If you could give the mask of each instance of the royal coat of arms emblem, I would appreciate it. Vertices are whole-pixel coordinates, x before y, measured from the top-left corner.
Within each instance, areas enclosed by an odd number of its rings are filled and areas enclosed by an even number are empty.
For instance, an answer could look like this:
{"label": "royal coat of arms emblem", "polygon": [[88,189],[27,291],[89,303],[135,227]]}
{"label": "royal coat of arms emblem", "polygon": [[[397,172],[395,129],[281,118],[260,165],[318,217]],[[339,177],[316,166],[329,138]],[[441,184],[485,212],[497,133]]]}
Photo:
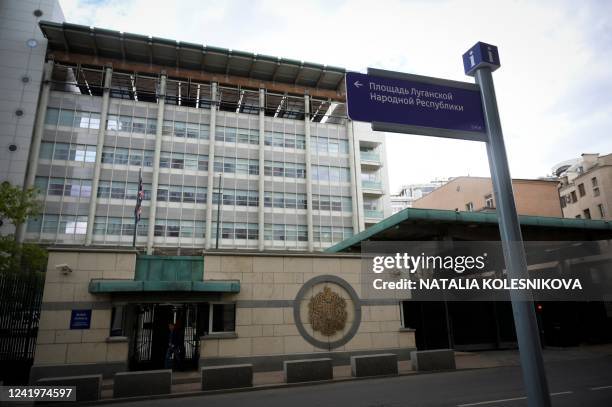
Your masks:
{"label": "royal coat of arms emblem", "polygon": [[314,331],[318,331],[327,336],[333,336],[336,332],[344,329],[347,318],[346,301],[328,287],[324,287],[323,291],[312,297],[309,303],[309,319]]}

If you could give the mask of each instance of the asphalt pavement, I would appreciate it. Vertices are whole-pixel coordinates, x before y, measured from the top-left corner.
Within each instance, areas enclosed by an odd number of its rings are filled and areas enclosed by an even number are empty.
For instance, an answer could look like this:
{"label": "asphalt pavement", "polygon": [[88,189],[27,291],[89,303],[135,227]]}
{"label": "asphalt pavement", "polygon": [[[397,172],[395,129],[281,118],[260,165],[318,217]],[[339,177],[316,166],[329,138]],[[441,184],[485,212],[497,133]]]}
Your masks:
{"label": "asphalt pavement", "polygon": [[[519,366],[504,367],[424,374],[415,374],[403,376],[350,381],[252,391],[142,401],[112,404],[123,407],[168,407],[172,406],[185,407],[326,407],[376,407],[431,406],[476,407],[498,406],[505,407],[527,406]],[[546,363],[546,368],[553,406],[612,407],[612,356],[606,355],[595,358],[557,361]]]}

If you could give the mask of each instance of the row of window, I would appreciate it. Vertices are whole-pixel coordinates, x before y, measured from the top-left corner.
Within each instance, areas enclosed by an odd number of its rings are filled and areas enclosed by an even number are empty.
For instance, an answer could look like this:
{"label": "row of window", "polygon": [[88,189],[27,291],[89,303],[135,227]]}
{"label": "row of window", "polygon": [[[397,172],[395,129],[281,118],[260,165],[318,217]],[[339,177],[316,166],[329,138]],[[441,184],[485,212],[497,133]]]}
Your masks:
{"label": "row of window", "polygon": [[108,164],[129,165],[149,167],[153,167],[154,154],[154,150],[148,150],[134,149],[115,147],[104,147],[102,153],[102,163]]}
{"label": "row of window", "polygon": [[278,161],[270,161],[266,160],[264,164],[264,174],[268,176],[274,176],[292,178],[306,178],[306,165],[299,163],[284,162]]}
{"label": "row of window", "polygon": [[321,165],[312,165],[312,180],[316,181],[333,182],[350,182],[350,169],[345,167],[340,167]]}
{"label": "row of window", "polygon": [[200,124],[196,123],[178,121],[164,120],[162,128],[162,135],[167,136],[173,136],[182,138],[201,139],[209,139],[209,134],[210,124],[204,123]]}
{"label": "row of window", "polygon": [[[578,197],[575,190],[569,193],[560,197],[561,208],[565,208],[567,204],[574,203],[578,201]],[[594,198],[601,195],[600,189],[598,183],[597,177],[591,177],[591,184]],[[578,191],[579,197],[584,197],[586,194],[586,189],[584,183],[580,183],[578,186]],[[585,212],[585,219],[587,215]]]}
{"label": "row of window", "polygon": [[[35,233],[85,235],[87,227],[87,216],[45,214],[37,219],[30,219],[28,223],[28,232]],[[160,219],[155,222],[154,235],[160,237],[192,237],[203,238],[205,234],[205,221]],[[132,236],[134,232],[134,218],[95,216],[93,230],[95,235],[124,236]],[[265,240],[286,241],[308,241],[307,225],[269,224],[264,225],[264,236]],[[235,239],[258,240],[258,224],[252,223],[222,222],[219,228],[221,239]],[[314,240],[323,242],[340,241],[353,235],[352,228],[314,225]],[[147,236],[148,219],[140,219],[137,231],[138,236]],[[217,225],[215,221],[212,225],[212,235],[216,238],[217,230]]]}
{"label": "row of window", "polygon": [[311,139],[312,150],[320,154],[335,156],[342,154],[348,154],[349,152],[348,141],[346,140],[337,139],[324,137],[312,136]]}
{"label": "row of window", "polygon": [[[100,180],[98,186],[97,197],[102,198],[121,199],[136,200],[138,189],[138,183],[134,182],[118,181],[106,181]],[[151,184],[143,184],[144,200],[150,200],[150,196]]]}
{"label": "row of window", "polygon": [[65,215],[45,214],[36,218],[30,218],[28,222],[27,231],[35,233],[56,234],[62,234],[85,235],[87,227],[87,216]]}
{"label": "row of window", "polygon": [[57,196],[63,196],[77,198],[87,198],[91,197],[92,187],[92,181],[88,179],[81,179],[45,177],[39,176],[35,178],[35,186],[42,195]]}
{"label": "row of window", "polygon": [[106,127],[107,130],[114,130],[123,132],[156,135],[157,122],[156,118],[151,118],[137,117],[121,115],[108,115]]}
{"label": "row of window", "polygon": [[217,126],[215,129],[215,140],[224,142],[229,143],[238,143],[255,145],[259,145],[259,131],[256,129],[250,129],[227,127]]}
{"label": "row of window", "polygon": [[67,143],[41,142],[39,157],[40,159],[55,160],[65,160],[79,162],[95,163],[96,157],[96,145],[90,145]]}
{"label": "row of window", "polygon": [[320,210],[343,211],[348,212],[352,211],[352,201],[350,197],[345,197],[314,194],[312,196],[312,205],[314,210]]}
{"label": "row of window", "polygon": [[193,154],[174,152],[161,152],[160,157],[160,168],[166,168],[208,171],[208,155],[200,154]]}
{"label": "row of window", "polygon": [[100,114],[91,112],[70,110],[53,108],[48,108],[45,117],[45,124],[56,126],[62,126],[87,129],[99,129],[100,125]]}
{"label": "row of window", "polygon": [[295,134],[288,134],[277,132],[265,132],[264,144],[267,146],[281,147],[285,148],[304,149],[306,148],[305,135]]}
{"label": "row of window", "polygon": [[214,171],[218,173],[222,172],[225,173],[247,174],[254,175],[259,175],[259,160],[255,159],[247,159],[232,157],[215,156],[214,165]]}

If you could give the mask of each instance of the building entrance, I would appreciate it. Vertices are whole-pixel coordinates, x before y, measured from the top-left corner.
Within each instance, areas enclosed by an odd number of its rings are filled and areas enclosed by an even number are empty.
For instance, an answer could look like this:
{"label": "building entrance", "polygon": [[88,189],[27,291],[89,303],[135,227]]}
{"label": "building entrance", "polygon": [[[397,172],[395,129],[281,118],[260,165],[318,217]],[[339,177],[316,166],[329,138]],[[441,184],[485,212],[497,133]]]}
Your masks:
{"label": "building entrance", "polygon": [[170,368],[177,370],[186,370],[197,369],[199,358],[199,335],[197,327],[198,309],[197,304],[139,304],[134,307],[135,312],[133,332],[131,343],[130,369],[135,370],[146,370]]}

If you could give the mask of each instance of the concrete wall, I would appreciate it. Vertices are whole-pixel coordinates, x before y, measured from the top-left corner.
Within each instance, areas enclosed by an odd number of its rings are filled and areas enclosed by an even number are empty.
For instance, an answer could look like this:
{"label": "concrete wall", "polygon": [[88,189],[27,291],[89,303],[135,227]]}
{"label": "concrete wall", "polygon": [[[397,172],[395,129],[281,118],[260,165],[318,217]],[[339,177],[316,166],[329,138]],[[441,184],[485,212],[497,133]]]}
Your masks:
{"label": "concrete wall", "polygon": [[[89,281],[93,278],[112,278],[133,279],[135,269],[136,253],[127,251],[104,251],[84,250],[50,251],[44,289],[33,371],[45,371],[45,367],[60,365],[101,364],[126,365],[128,355],[128,340],[109,339],[112,306],[110,296],[106,295],[93,295],[88,292]],[[92,309],[90,329],[70,329],[71,309]],[[55,266],[64,264],[69,266],[72,272],[65,274]]]}
{"label": "concrete wall", "polygon": [[[485,196],[493,193],[491,178],[475,177],[458,177],[414,202],[412,207],[419,208],[466,211],[466,205],[472,201],[474,212],[483,209],[486,205]],[[556,181],[513,179],[513,185],[516,205],[518,213],[522,215],[562,217],[562,213],[559,201]]]}
{"label": "concrete wall", "polygon": [[[361,261],[358,257],[320,255],[316,256],[248,255],[228,255],[205,255],[205,279],[239,279],[241,283],[241,293],[226,298],[237,302],[236,321],[236,338],[206,339],[201,341],[201,358],[211,358],[237,356],[245,357],[301,353],[336,352],[406,348],[415,347],[414,332],[401,332],[400,310],[397,302],[379,305],[373,302],[361,301],[361,322],[355,334],[345,345],[332,349],[320,348],[311,344],[300,335],[296,326],[293,310],[293,301],[304,283],[317,276],[334,275],[348,282],[360,297],[361,293],[360,281]],[[345,290],[334,284],[315,284],[306,294],[300,303],[300,317],[308,334],[319,340],[332,342],[346,335],[355,316],[353,301]],[[327,285],[346,300],[348,316],[344,330],[330,337],[326,337],[314,330],[308,322],[307,309],[308,300],[322,290]]]}
{"label": "concrete wall", "polygon": [[[201,338],[200,358],[203,365],[231,364],[252,359],[256,370],[282,369],[282,360],[310,354],[319,357],[335,357],[335,363],[348,363],[348,357],[353,354],[391,352],[402,353],[405,359],[415,347],[414,332],[401,329],[399,301],[369,300],[361,298],[361,259],[355,255],[268,254],[218,254],[204,255],[204,280],[239,280],[241,284],[240,294],[222,294],[221,301],[236,304],[236,324],[235,335],[212,334]],[[133,280],[137,253],[126,250],[72,249],[51,249],[45,284],[39,332],[32,377],[36,378],[53,376],[100,373],[110,374],[127,369],[129,338],[109,338],[113,301],[122,303],[154,302],[161,294],[149,293],[123,293],[114,297],[107,295],[93,295],[88,292],[88,284],[92,278]],[[312,329],[308,315],[309,299],[321,291],[328,286],[346,302],[347,319],[344,328],[328,337]],[[92,309],[91,329],[70,330],[70,318],[72,309]],[[56,265],[68,265],[73,272],[64,275]],[[304,285],[317,276],[328,276],[318,283]],[[303,328],[301,333],[295,320],[294,304]],[[195,293],[193,302],[200,302],[203,296]],[[186,294],[179,302],[188,302],[190,297]],[[326,345],[338,341],[344,342],[338,346]]]}

